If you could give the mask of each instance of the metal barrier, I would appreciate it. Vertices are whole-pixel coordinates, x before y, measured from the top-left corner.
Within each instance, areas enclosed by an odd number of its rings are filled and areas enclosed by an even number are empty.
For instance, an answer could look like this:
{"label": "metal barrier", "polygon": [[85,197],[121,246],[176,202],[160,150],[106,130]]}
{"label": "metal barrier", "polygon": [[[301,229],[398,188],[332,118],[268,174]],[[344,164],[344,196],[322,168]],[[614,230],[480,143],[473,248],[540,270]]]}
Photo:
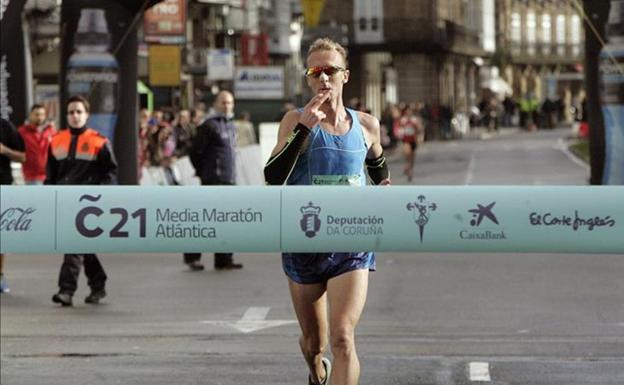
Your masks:
{"label": "metal barrier", "polygon": [[237,252],[322,251],[496,252],[599,253],[624,253],[624,186],[423,186],[403,186],[348,188],[331,186],[249,187],[35,186],[0,186],[0,251],[16,253],[150,252],[231,251]]}

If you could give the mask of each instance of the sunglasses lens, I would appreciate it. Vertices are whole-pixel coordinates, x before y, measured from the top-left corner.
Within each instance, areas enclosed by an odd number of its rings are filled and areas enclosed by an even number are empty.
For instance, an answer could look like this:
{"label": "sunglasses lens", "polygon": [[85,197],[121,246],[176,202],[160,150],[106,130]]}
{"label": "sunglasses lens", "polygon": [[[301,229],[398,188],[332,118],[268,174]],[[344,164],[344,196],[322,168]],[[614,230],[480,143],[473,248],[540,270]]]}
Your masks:
{"label": "sunglasses lens", "polygon": [[328,67],[324,69],[323,70],[323,71],[326,75],[331,76],[338,72],[339,70],[338,68],[334,67]]}
{"label": "sunglasses lens", "polygon": [[321,72],[319,67],[313,67],[311,68],[307,68],[304,75],[309,77],[311,76],[316,77],[320,76],[320,72]]}
{"label": "sunglasses lens", "polygon": [[311,76],[317,78],[323,73],[330,77],[343,69],[340,69],[342,68],[331,66],[327,67],[312,67],[307,69],[305,73],[305,75],[309,77]]}

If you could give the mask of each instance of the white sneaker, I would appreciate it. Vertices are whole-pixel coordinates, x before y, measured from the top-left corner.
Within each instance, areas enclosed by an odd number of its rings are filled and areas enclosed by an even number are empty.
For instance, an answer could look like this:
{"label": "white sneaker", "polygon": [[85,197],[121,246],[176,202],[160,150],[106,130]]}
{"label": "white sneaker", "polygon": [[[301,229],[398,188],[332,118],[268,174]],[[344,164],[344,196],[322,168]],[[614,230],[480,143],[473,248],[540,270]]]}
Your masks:
{"label": "white sneaker", "polygon": [[[331,373],[332,367],[331,362],[328,358],[324,357],[322,359],[322,363],[326,371],[326,373],[325,377],[321,383],[318,385],[329,385],[329,380]],[[310,376],[309,377],[309,385],[316,385],[312,380]]]}
{"label": "white sneaker", "polygon": [[9,293],[10,291],[10,289],[5,278],[3,274],[1,275],[0,276],[0,293]]}

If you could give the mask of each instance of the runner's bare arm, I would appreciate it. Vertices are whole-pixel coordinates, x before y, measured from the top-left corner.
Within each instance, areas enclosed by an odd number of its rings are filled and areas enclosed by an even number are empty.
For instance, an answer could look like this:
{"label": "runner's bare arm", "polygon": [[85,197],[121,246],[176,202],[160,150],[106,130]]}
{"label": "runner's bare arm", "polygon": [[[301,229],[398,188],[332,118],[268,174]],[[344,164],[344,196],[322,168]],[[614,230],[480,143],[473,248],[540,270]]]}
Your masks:
{"label": "runner's bare arm", "polygon": [[381,143],[380,125],[378,120],[371,115],[362,112],[358,112],[358,116],[364,132],[365,137],[369,146],[366,158],[366,165],[369,176],[373,184],[378,185],[388,185],[391,183],[390,176],[386,160]]}
{"label": "runner's bare arm", "polygon": [[311,99],[302,112],[296,111],[292,111],[286,114],[280,124],[278,135],[278,141],[264,169],[265,179],[268,185],[281,185],[286,181],[292,170],[300,153],[304,150],[307,143],[308,136],[312,128],[325,118],[325,114],[318,109],[330,94],[325,92],[318,94]]}

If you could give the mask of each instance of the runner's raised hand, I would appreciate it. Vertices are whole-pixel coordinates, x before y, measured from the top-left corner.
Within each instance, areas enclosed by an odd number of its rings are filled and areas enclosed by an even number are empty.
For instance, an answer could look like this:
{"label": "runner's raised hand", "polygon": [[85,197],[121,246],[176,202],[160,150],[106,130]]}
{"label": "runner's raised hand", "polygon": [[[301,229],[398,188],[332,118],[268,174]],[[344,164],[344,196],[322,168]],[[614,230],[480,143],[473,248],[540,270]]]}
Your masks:
{"label": "runner's raised hand", "polygon": [[326,115],[325,113],[319,110],[320,106],[327,100],[330,95],[330,91],[323,91],[314,96],[310,101],[304,108],[301,114],[298,122],[311,129],[315,126],[320,122],[325,119]]}

